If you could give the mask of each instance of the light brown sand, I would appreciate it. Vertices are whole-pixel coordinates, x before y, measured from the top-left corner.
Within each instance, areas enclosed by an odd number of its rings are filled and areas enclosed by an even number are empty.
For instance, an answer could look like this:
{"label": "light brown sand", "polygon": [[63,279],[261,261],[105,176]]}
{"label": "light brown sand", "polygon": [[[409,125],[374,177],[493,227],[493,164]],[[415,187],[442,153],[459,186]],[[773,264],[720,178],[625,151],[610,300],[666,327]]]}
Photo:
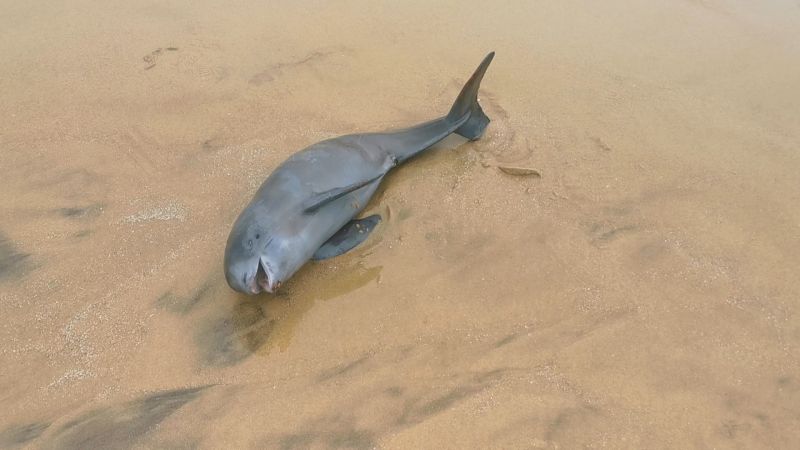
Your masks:
{"label": "light brown sand", "polygon": [[[0,15],[0,447],[67,448],[129,447],[152,448],[794,448],[800,440],[800,60],[800,8],[795,1],[700,0],[667,2],[619,0],[379,2],[129,1],[3,2]],[[483,139],[472,144],[450,139],[392,175],[370,209],[386,218],[365,246],[341,258],[308,265],[279,296],[250,298],[232,293],[221,276],[222,253],[230,224],[261,182],[288,154],[326,137],[409,125],[444,114],[471,70],[490,49],[498,52],[484,82],[480,101],[493,121]],[[497,170],[501,163],[534,168],[542,178],[514,177]]]}

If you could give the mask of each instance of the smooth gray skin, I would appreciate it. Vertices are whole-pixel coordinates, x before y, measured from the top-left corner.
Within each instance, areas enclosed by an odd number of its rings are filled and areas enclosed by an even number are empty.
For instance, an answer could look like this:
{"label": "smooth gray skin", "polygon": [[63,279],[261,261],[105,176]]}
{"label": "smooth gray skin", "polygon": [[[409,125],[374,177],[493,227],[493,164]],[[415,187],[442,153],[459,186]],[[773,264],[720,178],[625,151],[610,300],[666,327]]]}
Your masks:
{"label": "smooth gray skin", "polygon": [[477,103],[477,93],[482,78],[495,53],[488,54],[462,90],[448,115],[407,129],[389,132],[347,135],[316,143],[294,154],[272,172],[234,223],[226,245],[224,264],[226,279],[232,289],[252,296],[264,291],[273,293],[310,259],[326,241],[362,211],[387,173],[396,166],[455,132],[471,140],[478,139],[490,121]]}

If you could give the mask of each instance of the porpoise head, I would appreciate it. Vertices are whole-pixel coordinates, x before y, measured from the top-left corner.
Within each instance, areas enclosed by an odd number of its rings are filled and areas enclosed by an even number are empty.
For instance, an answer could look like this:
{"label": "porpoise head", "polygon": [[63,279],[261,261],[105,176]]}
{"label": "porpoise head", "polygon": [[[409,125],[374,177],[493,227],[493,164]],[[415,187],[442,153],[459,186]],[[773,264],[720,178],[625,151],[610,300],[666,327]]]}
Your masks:
{"label": "porpoise head", "polygon": [[251,218],[246,211],[237,219],[227,240],[224,258],[224,269],[227,282],[232,289],[248,295],[255,295],[265,291],[273,294],[280,286],[285,277],[281,272],[284,265],[279,253],[284,250],[279,246],[270,245],[273,239],[266,228]]}

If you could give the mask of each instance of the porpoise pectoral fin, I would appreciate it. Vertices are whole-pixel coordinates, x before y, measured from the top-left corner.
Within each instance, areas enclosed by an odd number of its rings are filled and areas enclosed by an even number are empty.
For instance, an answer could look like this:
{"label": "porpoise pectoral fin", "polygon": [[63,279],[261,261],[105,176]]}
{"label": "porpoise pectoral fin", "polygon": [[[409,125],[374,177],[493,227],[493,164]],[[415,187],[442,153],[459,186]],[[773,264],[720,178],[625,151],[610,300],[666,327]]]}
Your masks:
{"label": "porpoise pectoral fin", "polygon": [[366,240],[375,227],[381,220],[380,215],[373,215],[365,218],[353,220],[349,222],[337,232],[316,251],[312,258],[314,260],[322,260],[341,255],[351,250]]}
{"label": "porpoise pectoral fin", "polygon": [[314,212],[322,206],[343,196],[349,193],[364,187],[385,175],[383,172],[377,176],[342,187],[335,188],[322,192],[313,194],[302,204],[303,212],[307,213]]}

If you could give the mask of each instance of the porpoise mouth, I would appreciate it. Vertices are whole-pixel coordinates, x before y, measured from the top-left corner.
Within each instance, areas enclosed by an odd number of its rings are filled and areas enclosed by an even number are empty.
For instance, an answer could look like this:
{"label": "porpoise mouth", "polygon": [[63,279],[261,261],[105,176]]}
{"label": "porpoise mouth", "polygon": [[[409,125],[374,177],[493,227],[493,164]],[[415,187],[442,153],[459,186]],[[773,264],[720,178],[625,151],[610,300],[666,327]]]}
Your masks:
{"label": "porpoise mouth", "polygon": [[258,264],[257,270],[255,278],[255,285],[251,287],[251,289],[255,295],[263,291],[272,292],[269,282],[269,277],[263,262],[260,258]]}

